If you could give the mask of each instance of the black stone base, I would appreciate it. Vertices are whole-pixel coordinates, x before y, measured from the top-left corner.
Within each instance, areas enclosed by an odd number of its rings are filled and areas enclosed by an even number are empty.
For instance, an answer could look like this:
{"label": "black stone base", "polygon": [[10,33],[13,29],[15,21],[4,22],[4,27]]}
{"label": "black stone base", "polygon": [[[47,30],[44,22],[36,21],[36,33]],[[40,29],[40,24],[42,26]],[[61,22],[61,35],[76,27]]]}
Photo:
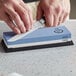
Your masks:
{"label": "black stone base", "polygon": [[49,48],[56,47],[65,46],[74,45],[73,42],[74,41],[70,41],[61,43],[49,44],[43,45],[33,46],[29,47],[31,46],[25,47],[13,48],[7,48],[7,47],[2,39],[1,43],[5,51],[6,52],[10,52],[23,51],[32,50],[36,49]]}

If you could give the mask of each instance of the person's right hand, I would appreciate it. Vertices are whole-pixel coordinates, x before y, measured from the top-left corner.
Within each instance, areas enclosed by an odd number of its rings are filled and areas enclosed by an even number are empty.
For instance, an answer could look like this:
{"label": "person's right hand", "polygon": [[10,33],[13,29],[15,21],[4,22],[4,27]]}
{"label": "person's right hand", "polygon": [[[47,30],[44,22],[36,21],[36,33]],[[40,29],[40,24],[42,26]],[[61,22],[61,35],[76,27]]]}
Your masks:
{"label": "person's right hand", "polygon": [[41,0],[38,6],[37,15],[37,20],[40,20],[44,15],[45,19],[45,22],[47,27],[52,27],[57,26],[66,21],[69,16],[70,12],[70,1],[68,0]]}
{"label": "person's right hand", "polygon": [[33,22],[32,13],[28,6],[21,0],[0,0],[0,20],[1,20],[5,21],[10,28],[16,33],[18,34],[23,33],[31,29],[32,27]]}

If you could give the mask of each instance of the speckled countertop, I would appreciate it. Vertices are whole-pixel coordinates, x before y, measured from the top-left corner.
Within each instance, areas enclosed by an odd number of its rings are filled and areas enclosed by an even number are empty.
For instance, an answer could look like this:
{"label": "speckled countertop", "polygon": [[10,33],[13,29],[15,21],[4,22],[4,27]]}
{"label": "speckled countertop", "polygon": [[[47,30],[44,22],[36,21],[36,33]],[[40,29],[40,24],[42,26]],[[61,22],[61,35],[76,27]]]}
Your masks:
{"label": "speckled countertop", "polygon": [[[38,50],[26,51],[17,52],[9,53],[4,53],[2,48],[0,43],[0,73],[7,73],[16,72],[21,74],[25,76],[76,76],[76,20],[71,20],[66,22],[65,23],[66,27],[71,31],[72,35],[72,39],[74,43],[74,45],[72,46],[59,47],[55,48],[42,49]],[[2,21],[0,24],[0,41],[2,38],[2,33],[3,31],[7,31],[8,29],[7,25],[6,27],[5,25]]]}

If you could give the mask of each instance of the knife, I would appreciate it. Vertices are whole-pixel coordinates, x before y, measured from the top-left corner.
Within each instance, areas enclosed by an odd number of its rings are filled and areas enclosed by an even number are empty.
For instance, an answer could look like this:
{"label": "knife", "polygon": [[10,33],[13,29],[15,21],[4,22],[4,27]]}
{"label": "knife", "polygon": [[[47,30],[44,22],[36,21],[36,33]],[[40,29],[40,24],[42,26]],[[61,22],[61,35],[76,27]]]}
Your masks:
{"label": "knife", "polygon": [[8,42],[13,42],[18,40],[29,34],[38,29],[44,27],[44,25],[42,25],[46,22],[45,21],[43,18],[41,19],[40,20],[35,22],[32,29],[31,30],[26,32],[26,33],[19,34],[14,36],[9,39],[8,38]]}

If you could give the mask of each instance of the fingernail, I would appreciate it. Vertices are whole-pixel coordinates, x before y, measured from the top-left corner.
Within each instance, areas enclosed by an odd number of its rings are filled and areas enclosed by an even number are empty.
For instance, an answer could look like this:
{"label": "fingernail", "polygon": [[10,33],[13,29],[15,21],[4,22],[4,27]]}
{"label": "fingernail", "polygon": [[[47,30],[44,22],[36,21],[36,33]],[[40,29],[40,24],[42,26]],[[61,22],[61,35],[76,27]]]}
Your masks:
{"label": "fingernail", "polygon": [[27,31],[30,31],[30,28],[28,28]]}
{"label": "fingernail", "polygon": [[22,33],[26,32],[26,28],[25,27],[21,27],[21,29],[20,29]]}
{"label": "fingernail", "polygon": [[27,29],[23,28],[23,33],[27,31],[25,30]]}
{"label": "fingernail", "polygon": [[32,26],[31,26],[26,30],[29,31],[32,29]]}

